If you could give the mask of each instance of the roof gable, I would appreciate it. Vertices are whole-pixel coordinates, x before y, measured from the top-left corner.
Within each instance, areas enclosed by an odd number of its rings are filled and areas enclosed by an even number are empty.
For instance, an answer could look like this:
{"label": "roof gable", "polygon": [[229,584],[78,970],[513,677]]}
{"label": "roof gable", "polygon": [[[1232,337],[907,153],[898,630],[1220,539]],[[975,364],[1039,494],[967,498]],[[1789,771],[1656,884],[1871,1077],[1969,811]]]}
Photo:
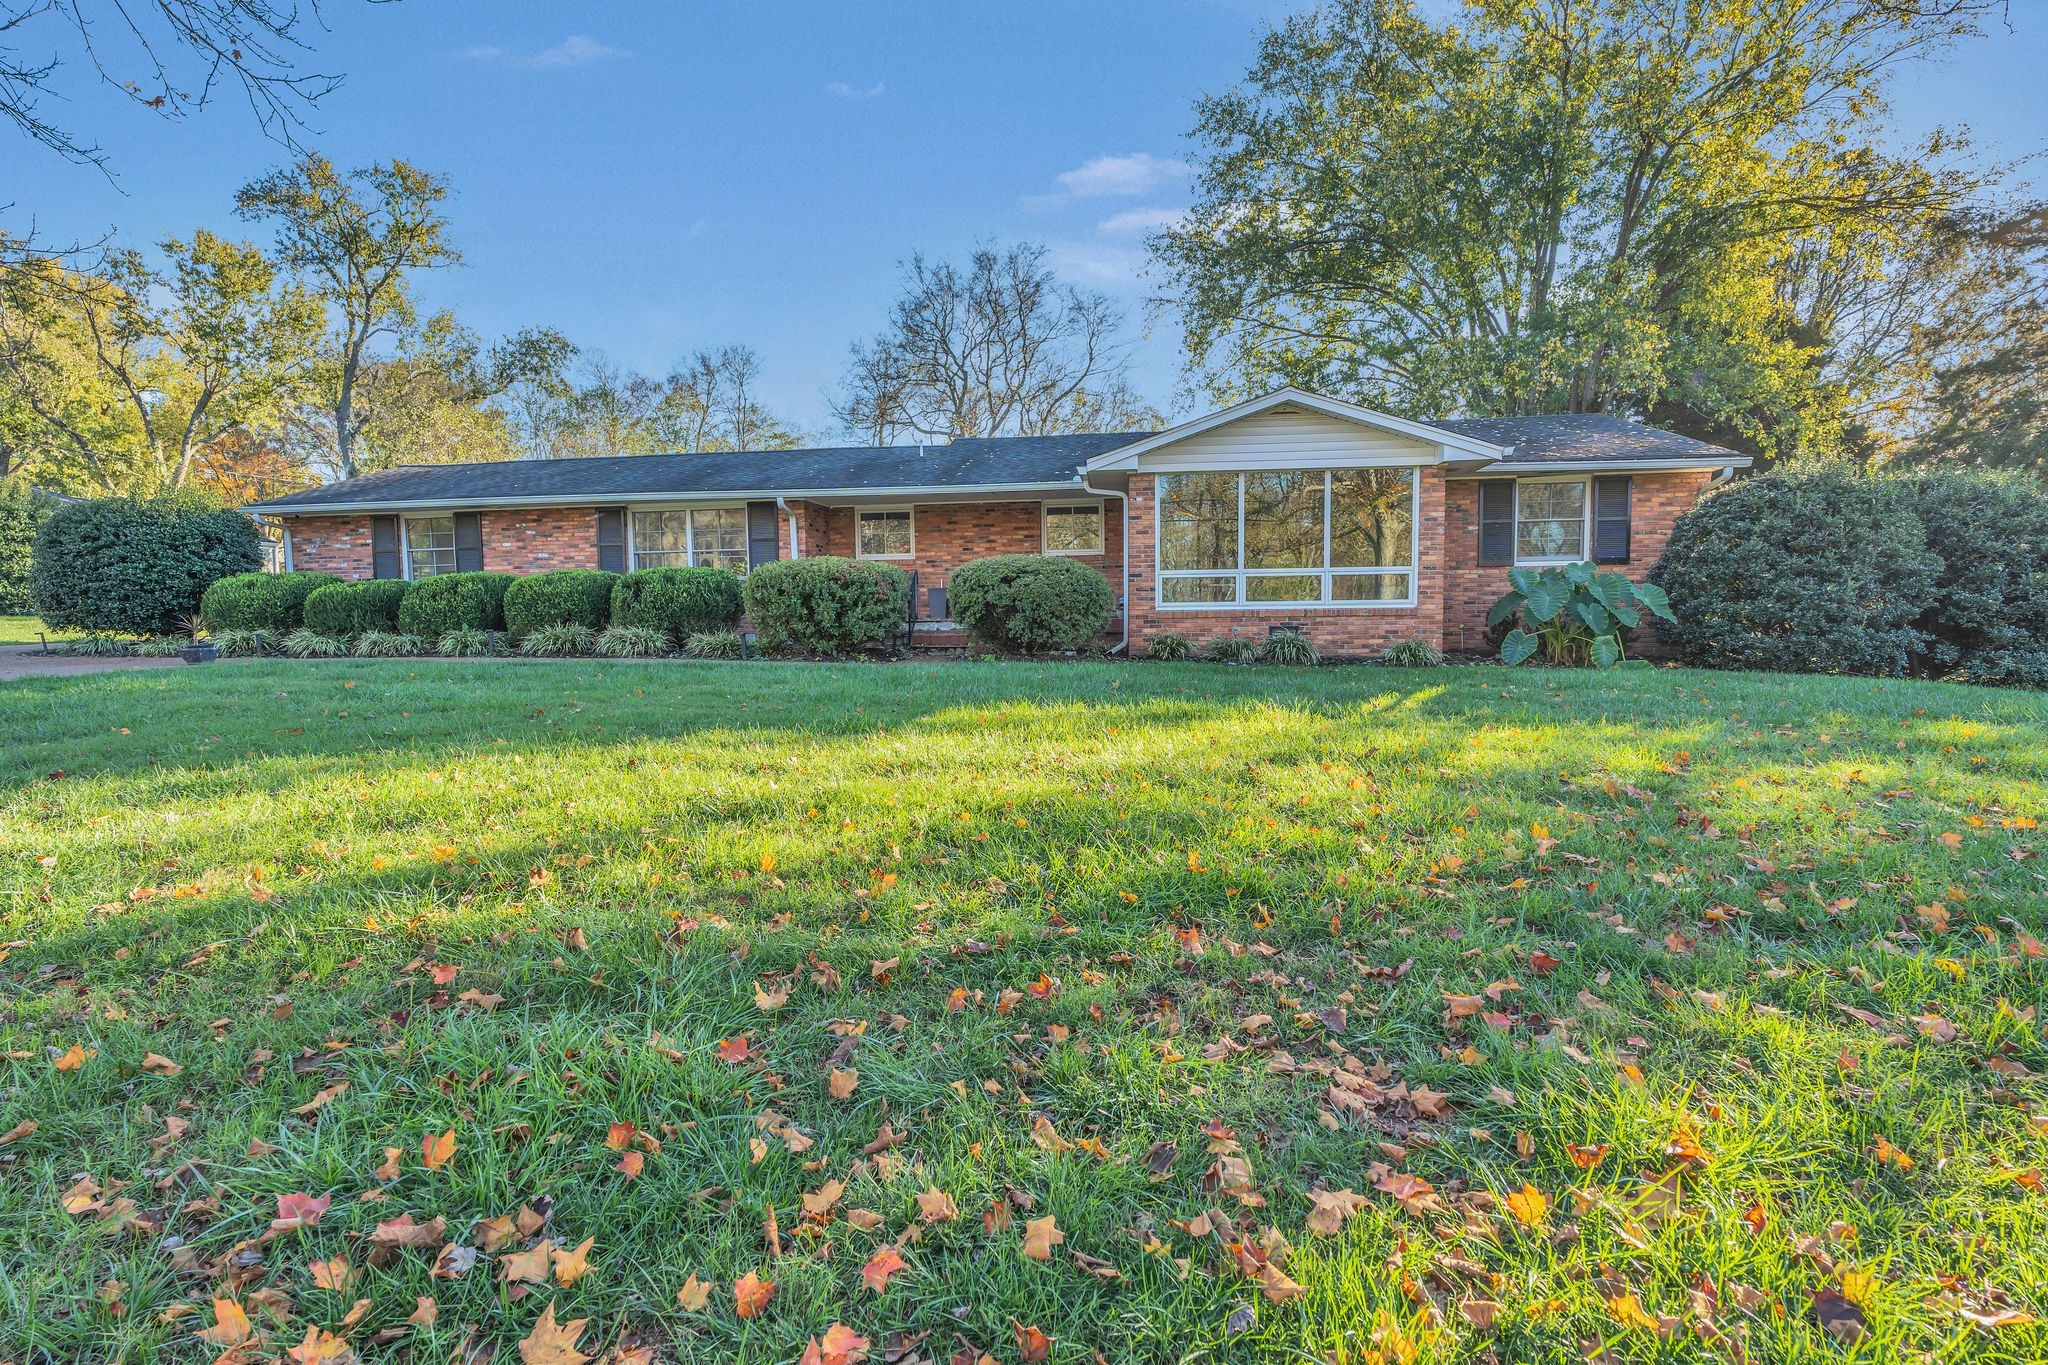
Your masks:
{"label": "roof gable", "polygon": [[1299,414],[1308,418],[1348,424],[1402,442],[1415,451],[1425,451],[1435,458],[1498,459],[1506,450],[1479,437],[1448,430],[1435,424],[1414,421],[1289,386],[1189,421],[1095,457],[1089,464],[1090,471],[1137,469],[1140,459],[1238,424],[1247,424],[1272,414]]}

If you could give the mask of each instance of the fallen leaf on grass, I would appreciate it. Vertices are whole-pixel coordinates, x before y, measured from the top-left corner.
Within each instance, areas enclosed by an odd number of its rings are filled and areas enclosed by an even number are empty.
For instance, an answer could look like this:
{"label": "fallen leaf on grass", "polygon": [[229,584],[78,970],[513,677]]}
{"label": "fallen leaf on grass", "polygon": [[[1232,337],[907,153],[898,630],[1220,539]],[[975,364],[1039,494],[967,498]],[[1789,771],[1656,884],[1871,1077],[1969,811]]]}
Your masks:
{"label": "fallen leaf on grass", "polygon": [[165,1077],[174,1077],[180,1074],[184,1068],[179,1064],[169,1058],[153,1052],[147,1052],[141,1065],[143,1071]]}
{"label": "fallen leaf on grass", "polygon": [[736,1312],[740,1318],[751,1318],[760,1314],[773,1296],[775,1286],[773,1281],[763,1281],[756,1272],[751,1270],[734,1282],[734,1293]]}
{"label": "fallen leaf on grass", "polygon": [[430,1171],[437,1171],[448,1164],[456,1151],[457,1143],[455,1131],[451,1128],[440,1135],[428,1134],[422,1141],[423,1164]]}
{"label": "fallen leaf on grass", "polygon": [[4,1134],[0,1134],[0,1146],[6,1145],[31,1135],[40,1128],[39,1120],[29,1119],[21,1122]]}
{"label": "fallen leaf on grass", "polygon": [[52,1063],[55,1070],[62,1072],[74,1071],[84,1066],[89,1059],[96,1055],[96,1050],[88,1050],[77,1044],[73,1044],[69,1049],[56,1058]]}
{"label": "fallen leaf on grass", "polygon": [[594,1243],[593,1236],[571,1250],[551,1247],[550,1254],[555,1280],[562,1287],[568,1287],[589,1271],[588,1258]]}
{"label": "fallen leaf on grass", "polygon": [[269,1227],[273,1234],[316,1225],[331,1203],[331,1194],[317,1197],[301,1192],[280,1195],[277,1200],[277,1215]]}
{"label": "fallen leaf on grass", "polygon": [[1370,1201],[1346,1187],[1335,1191],[1309,1191],[1308,1197],[1314,1205],[1305,1222],[1310,1232],[1319,1235],[1334,1235],[1342,1231],[1345,1224]]}
{"label": "fallen leaf on grass", "polygon": [[1026,1326],[1018,1324],[1013,1320],[1012,1325],[1018,1348],[1020,1361],[1027,1365],[1033,1365],[1048,1359],[1054,1342],[1035,1325]]}
{"label": "fallen leaf on grass", "polygon": [[1823,1287],[1812,1292],[1812,1304],[1816,1318],[1825,1330],[1842,1342],[1853,1345],[1862,1339],[1866,1331],[1865,1320],[1862,1310],[1848,1298],[1834,1289]]}
{"label": "fallen leaf on grass", "polygon": [[707,1305],[712,1288],[710,1284],[700,1280],[692,1273],[678,1291],[676,1296],[678,1304],[687,1312],[702,1312]]}
{"label": "fallen leaf on grass", "polygon": [[524,1281],[534,1283],[544,1282],[550,1274],[550,1252],[554,1249],[550,1243],[544,1242],[524,1251],[509,1254],[499,1259],[501,1278],[507,1282]]}
{"label": "fallen leaf on grass", "polygon": [[1052,1247],[1064,1243],[1065,1235],[1058,1229],[1053,1214],[1040,1218],[1026,1221],[1021,1250],[1025,1257],[1040,1261],[1050,1261]]}
{"label": "fallen leaf on grass", "polygon": [[798,1365],[857,1365],[867,1359],[870,1342],[845,1325],[835,1322],[820,1339],[809,1339]]}
{"label": "fallen leaf on grass", "polygon": [[928,1225],[957,1219],[961,1216],[953,1195],[933,1187],[915,1196],[919,1207],[920,1221]]}
{"label": "fallen leaf on grass", "polygon": [[832,1098],[842,1100],[852,1096],[858,1084],[859,1074],[856,1069],[842,1069],[832,1068],[828,1078],[828,1090]]}
{"label": "fallen leaf on grass", "polygon": [[556,1322],[553,1303],[549,1302],[529,1336],[518,1343],[519,1354],[525,1365],[582,1365],[592,1358],[576,1349],[576,1345],[589,1319],[576,1319],[564,1324]]}
{"label": "fallen leaf on grass", "polygon": [[255,1331],[245,1311],[237,1301],[230,1299],[214,1299],[213,1304],[215,1319],[214,1325],[198,1332],[199,1338],[212,1345],[227,1348],[248,1344],[255,1336]]}
{"label": "fallen leaf on grass", "polygon": [[300,1344],[288,1350],[284,1357],[295,1365],[356,1365],[357,1355],[346,1340],[310,1323]]}
{"label": "fallen leaf on grass", "polygon": [[614,1168],[621,1172],[629,1182],[640,1175],[644,1167],[645,1158],[643,1153],[638,1151],[629,1151],[624,1154]]}
{"label": "fallen leaf on grass", "polygon": [[1261,1292],[1269,1301],[1278,1304],[1303,1296],[1306,1292],[1305,1287],[1290,1278],[1276,1265],[1269,1261],[1261,1267],[1258,1277]]}
{"label": "fallen leaf on grass", "polygon": [[885,1293],[890,1276],[906,1267],[907,1263],[894,1244],[885,1246],[875,1253],[865,1265],[861,1273],[863,1281],[876,1293]]}
{"label": "fallen leaf on grass", "polygon": [[345,1293],[357,1275],[344,1254],[325,1261],[317,1261],[310,1264],[308,1269],[315,1286],[336,1293]]}
{"label": "fallen leaf on grass", "polygon": [[1549,1199],[1532,1185],[1525,1182],[1522,1188],[1504,1197],[1502,1203],[1509,1213],[1520,1223],[1533,1229],[1539,1228],[1544,1224],[1550,1204]]}

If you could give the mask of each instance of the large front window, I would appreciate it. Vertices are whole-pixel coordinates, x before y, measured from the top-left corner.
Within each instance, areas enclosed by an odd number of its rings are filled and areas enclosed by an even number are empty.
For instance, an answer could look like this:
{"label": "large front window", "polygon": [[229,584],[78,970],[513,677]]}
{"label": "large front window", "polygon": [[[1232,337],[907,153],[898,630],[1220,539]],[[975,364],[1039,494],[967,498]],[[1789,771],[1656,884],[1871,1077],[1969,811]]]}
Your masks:
{"label": "large front window", "polygon": [[407,518],[405,522],[406,546],[410,577],[417,579],[457,571],[454,522],[452,517]]}
{"label": "large front window", "polygon": [[1407,604],[1414,600],[1416,472],[1411,468],[1162,475],[1159,480],[1159,593],[1162,604],[1182,607],[1314,604]]}
{"label": "large front window", "polygon": [[744,508],[699,508],[634,512],[632,530],[634,569],[662,566],[722,568],[745,574],[747,567],[747,541],[746,516]]}
{"label": "large front window", "polygon": [[1588,488],[1586,480],[1524,480],[1516,484],[1516,561],[1521,562],[1573,562],[1586,559]]}

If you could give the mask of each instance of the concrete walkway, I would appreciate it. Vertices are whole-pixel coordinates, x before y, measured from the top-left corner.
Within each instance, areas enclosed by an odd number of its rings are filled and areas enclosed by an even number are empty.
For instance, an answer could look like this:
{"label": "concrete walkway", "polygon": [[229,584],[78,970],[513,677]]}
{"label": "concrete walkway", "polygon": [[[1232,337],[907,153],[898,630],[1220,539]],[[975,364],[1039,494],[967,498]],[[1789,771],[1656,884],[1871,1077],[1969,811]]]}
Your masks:
{"label": "concrete walkway", "polygon": [[179,658],[141,658],[122,656],[74,656],[61,653],[45,656],[36,645],[0,646],[0,681],[32,677],[66,676],[126,670],[185,666]]}

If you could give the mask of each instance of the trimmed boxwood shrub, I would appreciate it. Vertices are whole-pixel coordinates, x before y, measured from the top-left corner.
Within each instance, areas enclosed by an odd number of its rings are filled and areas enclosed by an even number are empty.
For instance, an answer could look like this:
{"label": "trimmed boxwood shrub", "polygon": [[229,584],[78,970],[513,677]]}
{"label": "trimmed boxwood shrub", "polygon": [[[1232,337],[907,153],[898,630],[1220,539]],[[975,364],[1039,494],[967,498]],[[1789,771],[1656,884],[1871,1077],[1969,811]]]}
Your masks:
{"label": "trimmed boxwood shrub", "polygon": [[134,634],[167,634],[179,629],[182,620],[198,614],[203,593],[215,580],[261,568],[263,543],[251,519],[193,492],[152,500],[109,498],[61,505],[43,522],[34,542],[29,594],[31,609],[51,627]]}
{"label": "trimmed boxwood shrub", "polygon": [[896,565],[826,556],[776,561],[755,568],[743,582],[745,610],[756,630],[776,644],[824,654],[840,653],[881,643],[905,625],[908,603],[908,575]]}
{"label": "trimmed boxwood shrub", "polygon": [[317,633],[337,637],[353,637],[368,631],[396,632],[401,601],[410,585],[399,579],[375,579],[352,582],[344,582],[320,588],[307,598],[303,614],[305,627]]}
{"label": "trimmed boxwood shrub", "polygon": [[255,572],[229,576],[212,583],[202,595],[200,613],[209,630],[260,630],[282,635],[304,624],[304,604],[313,591],[342,582],[336,576],[322,572],[263,573]]}
{"label": "trimmed boxwood shrub", "polygon": [[1115,598],[1105,578],[1093,569],[1063,556],[1012,554],[970,560],[951,573],[947,583],[949,612],[954,619],[985,640],[1000,647],[1023,652],[1076,649],[1100,635],[1114,613]]}
{"label": "trimmed boxwood shrub", "polygon": [[744,607],[740,577],[728,570],[706,567],[656,567],[630,572],[619,579],[610,597],[613,624],[661,630],[679,642],[696,633],[733,627],[741,617]]}
{"label": "trimmed boxwood shrub", "polygon": [[1942,560],[1931,597],[1917,620],[1925,663],[1934,671],[1974,682],[2048,687],[2048,486],[2020,472],[1949,470],[1904,477],[1925,530],[1928,549]]}
{"label": "trimmed boxwood shrub", "polygon": [[398,608],[398,623],[402,632],[437,640],[443,635],[462,630],[500,631],[505,629],[504,599],[511,585],[519,580],[517,575],[499,572],[477,571],[432,576],[415,581],[408,587]]}
{"label": "trimmed boxwood shrub", "polygon": [[40,527],[58,505],[56,499],[38,493],[30,487],[23,476],[0,480],[0,615],[22,614],[30,610],[29,589],[33,544]]}
{"label": "trimmed boxwood shrub", "polygon": [[1915,491],[1905,480],[1874,479],[1829,469],[1780,471],[1738,481],[1703,498],[1678,521],[1650,580],[1667,592],[1677,622],[1660,626],[1663,637],[1690,661],[1731,668],[1889,675],[1908,672],[1922,638],[1916,624],[1933,597],[1943,561],[1929,550]]}
{"label": "trimmed boxwood shrub", "polygon": [[578,624],[593,632],[601,631],[609,622],[612,592],[621,575],[595,569],[559,569],[519,578],[505,592],[503,603],[505,627],[514,637],[522,637],[543,625]]}

